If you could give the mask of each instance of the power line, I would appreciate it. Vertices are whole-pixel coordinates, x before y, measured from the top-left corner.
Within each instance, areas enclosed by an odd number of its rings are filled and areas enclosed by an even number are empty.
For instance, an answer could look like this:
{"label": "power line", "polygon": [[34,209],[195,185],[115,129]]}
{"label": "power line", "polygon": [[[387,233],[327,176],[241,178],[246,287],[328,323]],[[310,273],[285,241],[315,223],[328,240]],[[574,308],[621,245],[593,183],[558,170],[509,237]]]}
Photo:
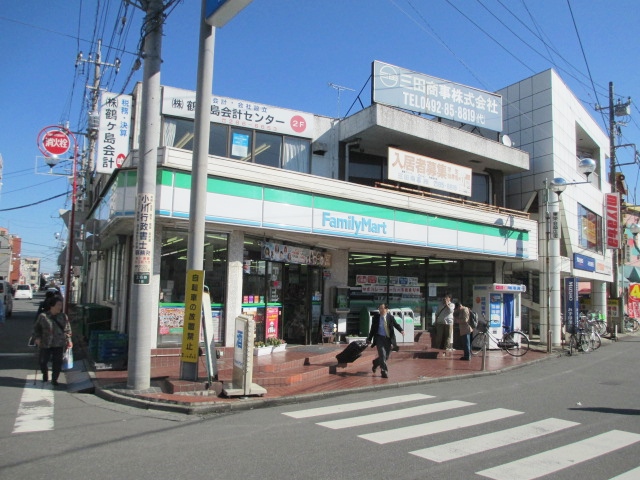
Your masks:
{"label": "power line", "polygon": [[0,208],[0,212],[9,211],[25,208],[36,205],[44,203],[53,199],[59,198],[63,196],[67,196],[69,194],[66,192],[61,194],[53,196],[43,200],[29,204],[16,207],[1,209]]}

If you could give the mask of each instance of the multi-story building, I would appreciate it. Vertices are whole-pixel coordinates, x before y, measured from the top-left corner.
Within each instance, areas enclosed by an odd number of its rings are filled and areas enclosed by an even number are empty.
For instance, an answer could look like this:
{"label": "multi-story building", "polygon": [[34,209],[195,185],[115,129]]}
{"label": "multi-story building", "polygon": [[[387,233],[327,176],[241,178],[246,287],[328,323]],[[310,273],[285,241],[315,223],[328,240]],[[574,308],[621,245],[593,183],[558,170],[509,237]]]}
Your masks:
{"label": "multi-story building", "polygon": [[[447,291],[464,304],[473,305],[473,284],[522,283],[537,289],[540,277],[539,249],[546,250],[542,200],[543,180],[561,175],[576,181],[577,158],[583,151],[600,163],[589,187],[600,194],[606,190],[601,132],[552,70],[504,90],[505,129],[518,148],[502,137],[501,97],[376,62],[374,103],[347,118],[330,118],[232,98],[212,96],[203,268],[212,303],[216,342],[232,346],[235,317],[244,312],[256,316],[259,339],[274,333],[292,343],[316,343],[323,315],[333,314],[342,301],[337,292],[347,292],[347,333],[362,333],[360,315],[382,302],[412,309],[419,326],[430,327],[441,297]],[[157,292],[158,304],[153,306],[152,332],[157,346],[180,342],[184,307],[194,120],[195,92],[163,87],[162,132],[158,153],[151,287]],[[132,276],[131,270],[140,124],[138,87],[133,94],[134,112],[131,153],[121,168],[93,183],[100,188],[86,224],[93,237],[86,243],[91,251],[86,288],[87,299],[113,308],[113,328],[124,331],[128,320],[126,293]],[[561,199],[564,203],[563,230],[570,262],[591,246],[593,235],[578,228],[578,218],[591,223],[591,214],[602,215],[602,199],[580,202],[570,186]],[[610,280],[605,251],[597,254],[598,270],[581,276],[602,283]],[[574,116],[560,119],[555,110],[560,100],[575,110]],[[544,302],[537,292],[528,304],[536,312]],[[466,132],[461,123],[472,125]]]}
{"label": "multi-story building", "polygon": [[22,257],[20,264],[20,278],[18,283],[30,285],[39,285],[40,271],[40,259],[33,257]]}

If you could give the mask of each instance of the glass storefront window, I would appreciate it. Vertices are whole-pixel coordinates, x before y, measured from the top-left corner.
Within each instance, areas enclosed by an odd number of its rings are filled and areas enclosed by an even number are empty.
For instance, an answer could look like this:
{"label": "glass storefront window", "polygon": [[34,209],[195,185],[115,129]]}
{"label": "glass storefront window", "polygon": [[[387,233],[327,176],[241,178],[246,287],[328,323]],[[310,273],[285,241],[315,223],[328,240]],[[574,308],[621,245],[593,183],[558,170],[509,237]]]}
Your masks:
{"label": "glass storefront window", "polygon": [[268,166],[279,168],[281,167],[281,162],[282,136],[260,132],[256,132],[255,137],[255,149],[254,153],[255,163]]}
{"label": "glass storefront window", "polygon": [[579,244],[582,248],[599,253],[603,253],[602,217],[591,211],[578,203],[578,222]]}
{"label": "glass storefront window", "polygon": [[[185,283],[186,279],[188,232],[174,229],[164,229],[162,235],[162,242],[160,264],[160,281],[158,333],[158,345],[173,345],[181,343],[184,311]],[[204,258],[205,284],[208,288],[210,297],[214,322],[214,337],[219,343],[224,335],[223,311],[226,292],[226,281],[228,240],[226,234],[207,232],[205,236]]]}

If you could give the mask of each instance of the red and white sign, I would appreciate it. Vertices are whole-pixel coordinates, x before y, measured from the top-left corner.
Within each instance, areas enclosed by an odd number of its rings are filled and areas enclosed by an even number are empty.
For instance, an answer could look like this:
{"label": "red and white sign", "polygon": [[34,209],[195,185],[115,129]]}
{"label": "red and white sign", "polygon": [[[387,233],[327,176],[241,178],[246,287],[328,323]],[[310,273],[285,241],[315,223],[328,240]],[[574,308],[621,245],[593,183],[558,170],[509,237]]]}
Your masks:
{"label": "red and white sign", "polygon": [[41,151],[46,156],[58,156],[64,154],[69,150],[71,143],[68,134],[61,130],[49,130],[42,136],[41,145]]}
{"label": "red and white sign", "polygon": [[620,199],[618,193],[607,193],[605,196],[606,246],[608,248],[616,249],[620,248]]}

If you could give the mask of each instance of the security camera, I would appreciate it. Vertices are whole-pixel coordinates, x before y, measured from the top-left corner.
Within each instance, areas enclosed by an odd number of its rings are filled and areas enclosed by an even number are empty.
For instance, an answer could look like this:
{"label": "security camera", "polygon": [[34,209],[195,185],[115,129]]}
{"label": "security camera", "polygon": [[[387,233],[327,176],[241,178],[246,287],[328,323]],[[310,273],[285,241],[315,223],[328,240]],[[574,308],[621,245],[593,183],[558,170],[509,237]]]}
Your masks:
{"label": "security camera", "polygon": [[51,156],[45,157],[45,163],[51,168],[55,167],[59,162],[60,160],[58,156],[57,155],[53,155]]}

